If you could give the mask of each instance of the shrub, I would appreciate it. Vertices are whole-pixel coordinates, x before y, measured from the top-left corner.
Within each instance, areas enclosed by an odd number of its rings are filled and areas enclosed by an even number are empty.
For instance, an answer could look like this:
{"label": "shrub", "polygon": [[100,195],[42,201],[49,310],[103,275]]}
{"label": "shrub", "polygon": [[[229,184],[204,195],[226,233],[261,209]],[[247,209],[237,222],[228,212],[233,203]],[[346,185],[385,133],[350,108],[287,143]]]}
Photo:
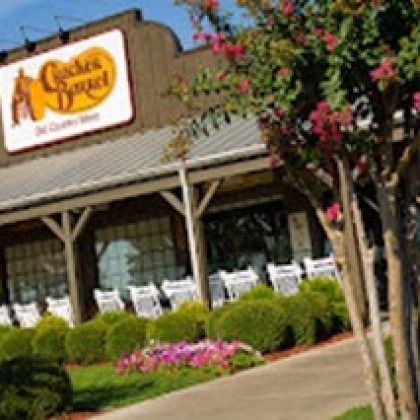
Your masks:
{"label": "shrub", "polygon": [[5,325],[0,325],[0,342],[2,338],[2,336],[3,336],[11,330],[13,329],[13,327]]}
{"label": "shrub", "polygon": [[31,341],[32,341],[34,334],[34,330],[28,329],[13,328],[2,336],[0,347],[0,361],[10,360],[11,359],[20,356],[30,356],[32,353]]}
{"label": "shrub", "polygon": [[189,342],[194,342],[198,340],[200,336],[200,331],[193,319],[189,316],[179,312],[169,312],[162,315],[148,324],[147,335],[149,340],[155,340],[161,342],[167,342],[172,343],[184,341]]}
{"label": "shrub", "polygon": [[262,299],[277,299],[279,296],[273,289],[267,286],[262,284],[258,284],[258,285],[254,287],[250,290],[242,295],[239,299],[239,301],[246,301]]}
{"label": "shrub", "polygon": [[24,419],[43,419],[63,413],[71,408],[72,400],[72,392],[70,380],[65,370],[56,365],[44,360],[33,357],[18,357],[0,364],[0,418],[5,420]]}
{"label": "shrub", "polygon": [[327,277],[319,277],[302,282],[298,288],[303,292],[312,292],[312,291],[321,293],[327,300],[329,306],[332,313],[333,321],[333,332],[338,332],[350,329],[350,320],[342,288],[336,279]]}
{"label": "shrub", "polygon": [[63,319],[59,317],[52,315],[44,315],[37,324],[36,326],[36,330],[39,331],[43,329],[48,329],[52,327],[56,327],[61,329],[68,328],[69,326],[67,322]]}
{"label": "shrub", "polygon": [[108,311],[110,312],[105,312],[101,314],[97,314],[93,321],[103,322],[107,327],[109,327],[128,318],[129,318],[133,315],[123,311]]}
{"label": "shrub", "polygon": [[286,312],[283,306],[277,305],[273,302],[269,300],[258,299],[254,301],[244,302],[235,306],[224,314],[217,322],[215,326],[218,337],[226,341],[237,340],[241,341],[250,345],[258,351],[265,352],[277,349],[282,345],[285,339],[287,324]]}
{"label": "shrub", "polygon": [[239,351],[234,355],[229,358],[229,364],[232,370],[235,372],[247,369],[264,364],[265,362],[263,357],[255,354],[243,351]]}
{"label": "shrub", "polygon": [[189,301],[181,304],[179,307],[177,312],[188,316],[191,320],[195,324],[198,331],[199,337],[197,338],[203,338],[205,335],[206,324],[208,320],[210,313],[208,309],[199,301]]}
{"label": "shrub", "polygon": [[212,311],[209,316],[206,326],[206,334],[208,338],[213,339],[219,339],[217,329],[217,324],[220,318],[226,313],[237,305],[237,303],[225,303],[224,305]]}
{"label": "shrub", "polygon": [[34,355],[54,362],[61,363],[67,360],[66,359],[65,338],[69,331],[69,328],[65,322],[61,325],[51,323],[51,327],[44,324],[41,328],[37,327],[36,333],[32,341],[32,347]]}
{"label": "shrub", "polygon": [[107,334],[106,343],[106,355],[114,361],[124,354],[132,352],[137,348],[145,346],[146,340],[146,329],[148,320],[131,315],[130,318],[118,322],[111,326]]}
{"label": "shrub", "polygon": [[68,357],[70,361],[83,364],[90,364],[106,360],[105,359],[105,346],[106,336],[108,328],[104,323],[96,320],[80,325],[69,331],[65,340],[65,346]]}
{"label": "shrub", "polygon": [[295,344],[312,344],[331,333],[333,321],[333,316],[327,300],[325,296],[318,292],[302,291],[298,294],[290,297],[287,304],[289,316],[289,325],[293,332],[294,340]]}

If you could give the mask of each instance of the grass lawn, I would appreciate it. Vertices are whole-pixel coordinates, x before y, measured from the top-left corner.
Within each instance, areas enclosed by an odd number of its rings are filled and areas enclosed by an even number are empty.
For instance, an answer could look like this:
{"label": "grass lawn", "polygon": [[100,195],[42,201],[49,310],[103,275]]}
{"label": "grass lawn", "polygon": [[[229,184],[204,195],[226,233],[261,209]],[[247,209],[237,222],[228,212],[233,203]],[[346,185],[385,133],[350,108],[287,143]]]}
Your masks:
{"label": "grass lawn", "polygon": [[74,389],[74,411],[93,411],[110,407],[119,407],[131,404],[161,395],[169,392],[213,379],[223,374],[219,368],[183,369],[172,372],[162,372],[150,374],[133,373],[120,375],[114,373],[114,367],[110,363],[102,366],[95,366],[70,368],[69,372]]}
{"label": "grass lawn", "polygon": [[333,420],[373,420],[373,414],[372,410],[370,406],[363,406],[355,408],[354,408],[348,411],[342,415],[334,418]]}

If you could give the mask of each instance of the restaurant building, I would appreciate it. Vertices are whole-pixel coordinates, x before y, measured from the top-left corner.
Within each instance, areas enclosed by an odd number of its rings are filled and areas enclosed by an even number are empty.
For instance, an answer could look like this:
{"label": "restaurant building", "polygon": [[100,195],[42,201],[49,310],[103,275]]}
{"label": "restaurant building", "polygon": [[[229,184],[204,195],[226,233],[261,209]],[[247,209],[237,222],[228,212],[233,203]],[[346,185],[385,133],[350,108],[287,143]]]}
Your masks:
{"label": "restaurant building", "polygon": [[265,266],[268,262],[283,263],[309,256],[323,256],[325,249],[324,236],[309,205],[303,196],[282,182],[278,169],[272,169],[254,120],[237,120],[196,141],[186,161],[162,163],[166,143],[173,137],[173,123],[186,111],[177,99],[163,94],[175,75],[190,76],[201,66],[218,66],[218,60],[209,50],[202,48],[184,52],[175,34],[167,27],[158,23],[144,21],[139,10],[131,10],[72,30],[69,37],[53,37],[37,42],[35,50],[23,47],[2,56],[0,67],[1,105],[0,180],[0,303],[37,301],[42,306],[46,296],[61,297],[69,292],[78,323],[96,312],[92,293],[94,288],[118,288],[124,298],[128,298],[127,287],[193,275],[203,299],[208,299],[208,275],[220,269],[232,270],[253,266],[265,281]]}

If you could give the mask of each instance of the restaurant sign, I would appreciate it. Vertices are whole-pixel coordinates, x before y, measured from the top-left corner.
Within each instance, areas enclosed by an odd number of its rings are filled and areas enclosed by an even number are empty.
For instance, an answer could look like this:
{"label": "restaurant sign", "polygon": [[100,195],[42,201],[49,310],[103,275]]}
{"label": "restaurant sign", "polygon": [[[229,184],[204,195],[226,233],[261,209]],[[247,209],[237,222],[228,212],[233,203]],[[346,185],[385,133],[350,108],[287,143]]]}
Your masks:
{"label": "restaurant sign", "polygon": [[133,113],[124,35],[120,30],[114,30],[77,42],[7,65],[0,67],[0,93],[3,133],[6,150],[11,153],[76,137],[129,122],[133,118]]}

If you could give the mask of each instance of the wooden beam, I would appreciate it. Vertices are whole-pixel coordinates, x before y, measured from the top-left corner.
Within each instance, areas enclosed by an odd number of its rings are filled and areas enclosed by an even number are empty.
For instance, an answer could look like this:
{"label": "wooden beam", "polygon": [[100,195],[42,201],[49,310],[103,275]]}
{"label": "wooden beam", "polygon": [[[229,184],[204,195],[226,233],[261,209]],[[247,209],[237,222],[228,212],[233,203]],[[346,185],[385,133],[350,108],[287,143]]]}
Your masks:
{"label": "wooden beam", "polygon": [[92,209],[91,207],[87,207],[83,210],[82,214],[78,220],[74,229],[72,233],[72,237],[73,241],[76,241],[86,224],[89,218],[92,213]]}
{"label": "wooden beam", "polygon": [[167,191],[159,191],[160,195],[177,211],[183,215],[185,216],[185,209],[184,204],[180,201],[176,195],[171,192]]}
{"label": "wooden beam", "polygon": [[188,183],[188,181],[185,167],[180,167],[179,172],[185,211],[185,217],[190,256],[193,276],[193,278],[196,283],[200,299],[203,300],[203,297],[200,280],[200,271],[198,253],[198,245],[195,230],[194,221],[195,223],[192,192],[191,187]]}
{"label": "wooden beam", "polygon": [[77,279],[76,259],[71,221],[71,217],[70,212],[66,211],[62,213],[62,221],[64,237],[65,254],[67,274],[67,278],[69,285],[69,290],[71,305],[73,312],[74,321],[76,325],[80,324],[82,321],[82,315],[80,294],[80,290]]}
{"label": "wooden beam", "polygon": [[[162,178],[136,182],[138,183],[123,186],[110,188],[106,190],[92,193],[70,199],[58,200],[52,203],[32,206],[28,208],[20,210],[14,210],[6,213],[0,214],[0,226],[2,225],[14,223],[56,214],[65,211],[108,203],[164,190],[169,190],[180,186],[179,176],[172,175]],[[229,164],[214,168],[192,170],[189,174],[189,181],[190,185],[218,179],[236,175],[255,172],[269,168],[268,160],[266,156]]]}
{"label": "wooden beam", "polygon": [[41,219],[46,226],[62,241],[65,242],[66,238],[65,239],[65,234],[63,230],[55,220],[50,217],[41,217]]}
{"label": "wooden beam", "polygon": [[216,192],[222,181],[223,180],[219,179],[217,180],[212,182],[209,188],[206,192],[203,198],[199,204],[197,209],[195,213],[195,218],[200,218],[204,213],[208,205]]}

